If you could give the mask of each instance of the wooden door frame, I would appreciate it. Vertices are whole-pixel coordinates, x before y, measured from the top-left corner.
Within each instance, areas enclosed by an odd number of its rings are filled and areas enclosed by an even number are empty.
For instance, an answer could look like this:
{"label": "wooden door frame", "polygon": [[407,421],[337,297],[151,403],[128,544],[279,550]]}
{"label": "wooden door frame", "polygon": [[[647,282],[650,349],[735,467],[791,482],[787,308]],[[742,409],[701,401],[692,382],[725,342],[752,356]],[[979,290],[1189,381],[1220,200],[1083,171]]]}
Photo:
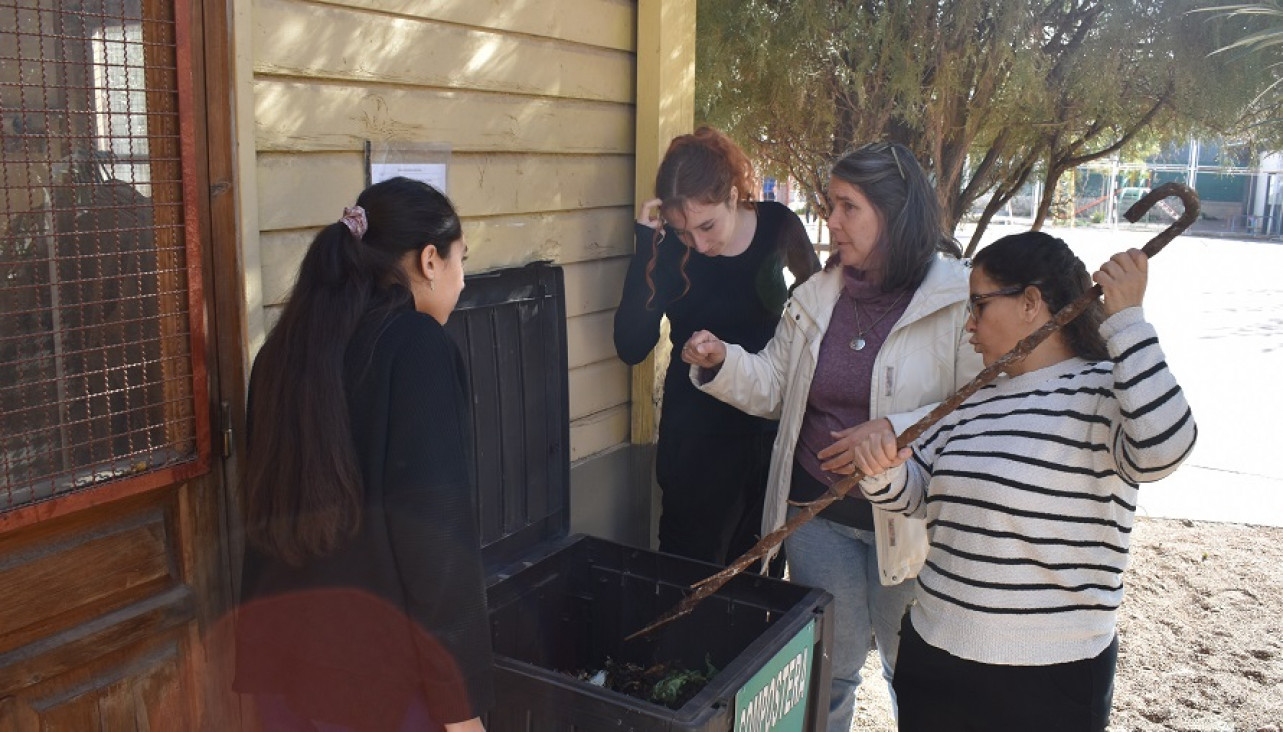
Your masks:
{"label": "wooden door frame", "polygon": [[[204,80],[204,125],[198,125],[197,142],[202,175],[208,186],[204,192],[208,221],[201,221],[206,292],[210,293],[206,308],[210,321],[207,356],[218,376],[210,391],[214,455],[213,465],[230,498],[234,496],[237,456],[244,453],[243,431],[244,417],[247,377],[245,364],[248,351],[244,275],[238,213],[239,181],[235,146],[236,116],[232,29],[232,0],[193,0],[193,50],[194,76]],[[234,516],[239,506],[232,500],[225,508]],[[221,413],[226,403],[227,414]]]}
{"label": "wooden door frame", "polygon": [[[183,608],[180,641],[186,649],[174,690],[183,696],[158,696],[153,700],[201,729],[234,730],[244,727],[239,697],[230,690],[232,649],[227,641],[239,570],[240,521],[235,486],[235,454],[244,451],[233,430],[231,458],[224,456],[223,424],[243,424],[246,340],[244,282],[238,222],[232,23],[234,0],[149,0],[171,4],[178,58],[178,83],[185,105],[180,139],[184,162],[192,168],[183,177],[196,183],[183,186],[183,224],[196,241],[187,254],[200,264],[198,279],[186,283],[201,311],[193,316],[203,327],[203,338],[193,340],[193,359],[204,358],[204,382],[196,381],[198,423],[195,430],[202,460],[179,473],[159,471],[152,477],[130,483],[126,492],[113,485],[50,501],[20,515],[8,512],[0,530],[32,532],[38,542],[50,532],[74,533],[92,514],[99,519],[110,504],[131,509],[165,506],[167,512],[154,541],[163,542],[166,534],[175,540],[166,570],[194,591],[195,605]],[[0,729],[25,729],[40,722],[19,694],[0,700]],[[180,619],[173,613],[160,619],[167,632]],[[148,630],[135,625],[133,637]]]}
{"label": "wooden door frame", "polygon": [[197,713],[203,727],[211,729],[240,729],[245,725],[239,697],[230,688],[232,656],[227,633],[239,586],[241,521],[237,485],[237,457],[244,454],[244,409],[247,378],[246,297],[238,212],[239,184],[236,149],[237,105],[234,67],[233,0],[191,0],[191,73],[198,93],[195,138],[198,180],[207,184],[199,193],[203,198],[200,228],[207,319],[206,359],[211,381],[208,389],[213,443],[212,472],[204,487],[215,495],[189,497],[190,519],[215,530],[219,546],[211,546],[191,564],[199,576],[191,578],[211,594],[198,603],[197,628],[204,635],[205,659],[192,659],[194,681],[202,696]]}

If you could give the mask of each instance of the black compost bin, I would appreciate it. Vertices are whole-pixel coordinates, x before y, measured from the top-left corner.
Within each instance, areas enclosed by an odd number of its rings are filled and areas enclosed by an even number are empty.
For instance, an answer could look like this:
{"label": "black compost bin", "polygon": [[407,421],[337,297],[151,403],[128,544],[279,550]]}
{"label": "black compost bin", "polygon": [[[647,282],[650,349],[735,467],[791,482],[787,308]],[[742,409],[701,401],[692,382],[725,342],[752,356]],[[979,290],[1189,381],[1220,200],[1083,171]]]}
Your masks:
{"label": "black compost bin", "polygon": [[[585,536],[569,536],[569,421],[563,277],[557,266],[535,265],[470,276],[457,310],[446,327],[460,344],[472,379],[479,517],[489,582],[489,606],[496,665],[497,706],[486,721],[490,732],[570,730],[821,730],[827,721],[832,623],[828,593],[756,575],[741,575],[700,604],[694,613],[634,642],[623,639],[678,603],[692,583],[717,571],[712,565]],[[660,663],[676,668],[716,672],[701,691],[675,709],[582,680],[610,663],[648,667]]]}

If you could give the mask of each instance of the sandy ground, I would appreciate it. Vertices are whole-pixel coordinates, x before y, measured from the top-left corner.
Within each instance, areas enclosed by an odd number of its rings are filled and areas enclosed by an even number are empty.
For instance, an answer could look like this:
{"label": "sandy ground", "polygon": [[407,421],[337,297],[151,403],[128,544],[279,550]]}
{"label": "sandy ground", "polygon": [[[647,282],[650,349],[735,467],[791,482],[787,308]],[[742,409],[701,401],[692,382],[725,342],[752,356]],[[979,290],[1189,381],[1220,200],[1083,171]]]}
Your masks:
{"label": "sandy ground", "polygon": [[[1184,520],[1140,518],[1135,528],[1131,563],[1125,576],[1126,592],[1119,619],[1120,654],[1110,730],[1118,732],[1173,730],[1184,732],[1283,731],[1283,528]],[[894,730],[885,685],[873,682],[862,687],[852,730]],[[878,679],[871,656],[863,677]]]}

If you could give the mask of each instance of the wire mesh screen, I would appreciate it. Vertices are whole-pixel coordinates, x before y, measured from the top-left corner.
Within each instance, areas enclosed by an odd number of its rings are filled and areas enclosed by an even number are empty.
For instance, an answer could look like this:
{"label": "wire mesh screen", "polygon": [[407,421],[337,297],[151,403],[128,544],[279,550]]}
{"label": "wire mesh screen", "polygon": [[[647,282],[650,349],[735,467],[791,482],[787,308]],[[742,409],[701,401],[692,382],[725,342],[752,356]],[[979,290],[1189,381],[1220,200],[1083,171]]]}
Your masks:
{"label": "wire mesh screen", "polygon": [[0,0],[0,443],[0,511],[193,459],[196,452],[186,246],[184,220],[175,23],[170,0]]}

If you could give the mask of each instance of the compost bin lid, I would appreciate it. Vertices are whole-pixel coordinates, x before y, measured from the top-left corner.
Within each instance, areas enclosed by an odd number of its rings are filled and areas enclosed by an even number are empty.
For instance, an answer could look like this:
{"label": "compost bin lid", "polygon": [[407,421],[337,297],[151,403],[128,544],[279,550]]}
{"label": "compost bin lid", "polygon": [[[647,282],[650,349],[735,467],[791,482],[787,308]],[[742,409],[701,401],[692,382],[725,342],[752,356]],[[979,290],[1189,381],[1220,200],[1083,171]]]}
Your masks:
{"label": "compost bin lid", "polygon": [[569,417],[564,282],[561,268],[541,263],[469,276],[455,311],[445,327],[459,345],[470,377],[473,418],[473,451],[481,541],[486,570],[490,576],[548,541],[565,536],[569,526]]}

